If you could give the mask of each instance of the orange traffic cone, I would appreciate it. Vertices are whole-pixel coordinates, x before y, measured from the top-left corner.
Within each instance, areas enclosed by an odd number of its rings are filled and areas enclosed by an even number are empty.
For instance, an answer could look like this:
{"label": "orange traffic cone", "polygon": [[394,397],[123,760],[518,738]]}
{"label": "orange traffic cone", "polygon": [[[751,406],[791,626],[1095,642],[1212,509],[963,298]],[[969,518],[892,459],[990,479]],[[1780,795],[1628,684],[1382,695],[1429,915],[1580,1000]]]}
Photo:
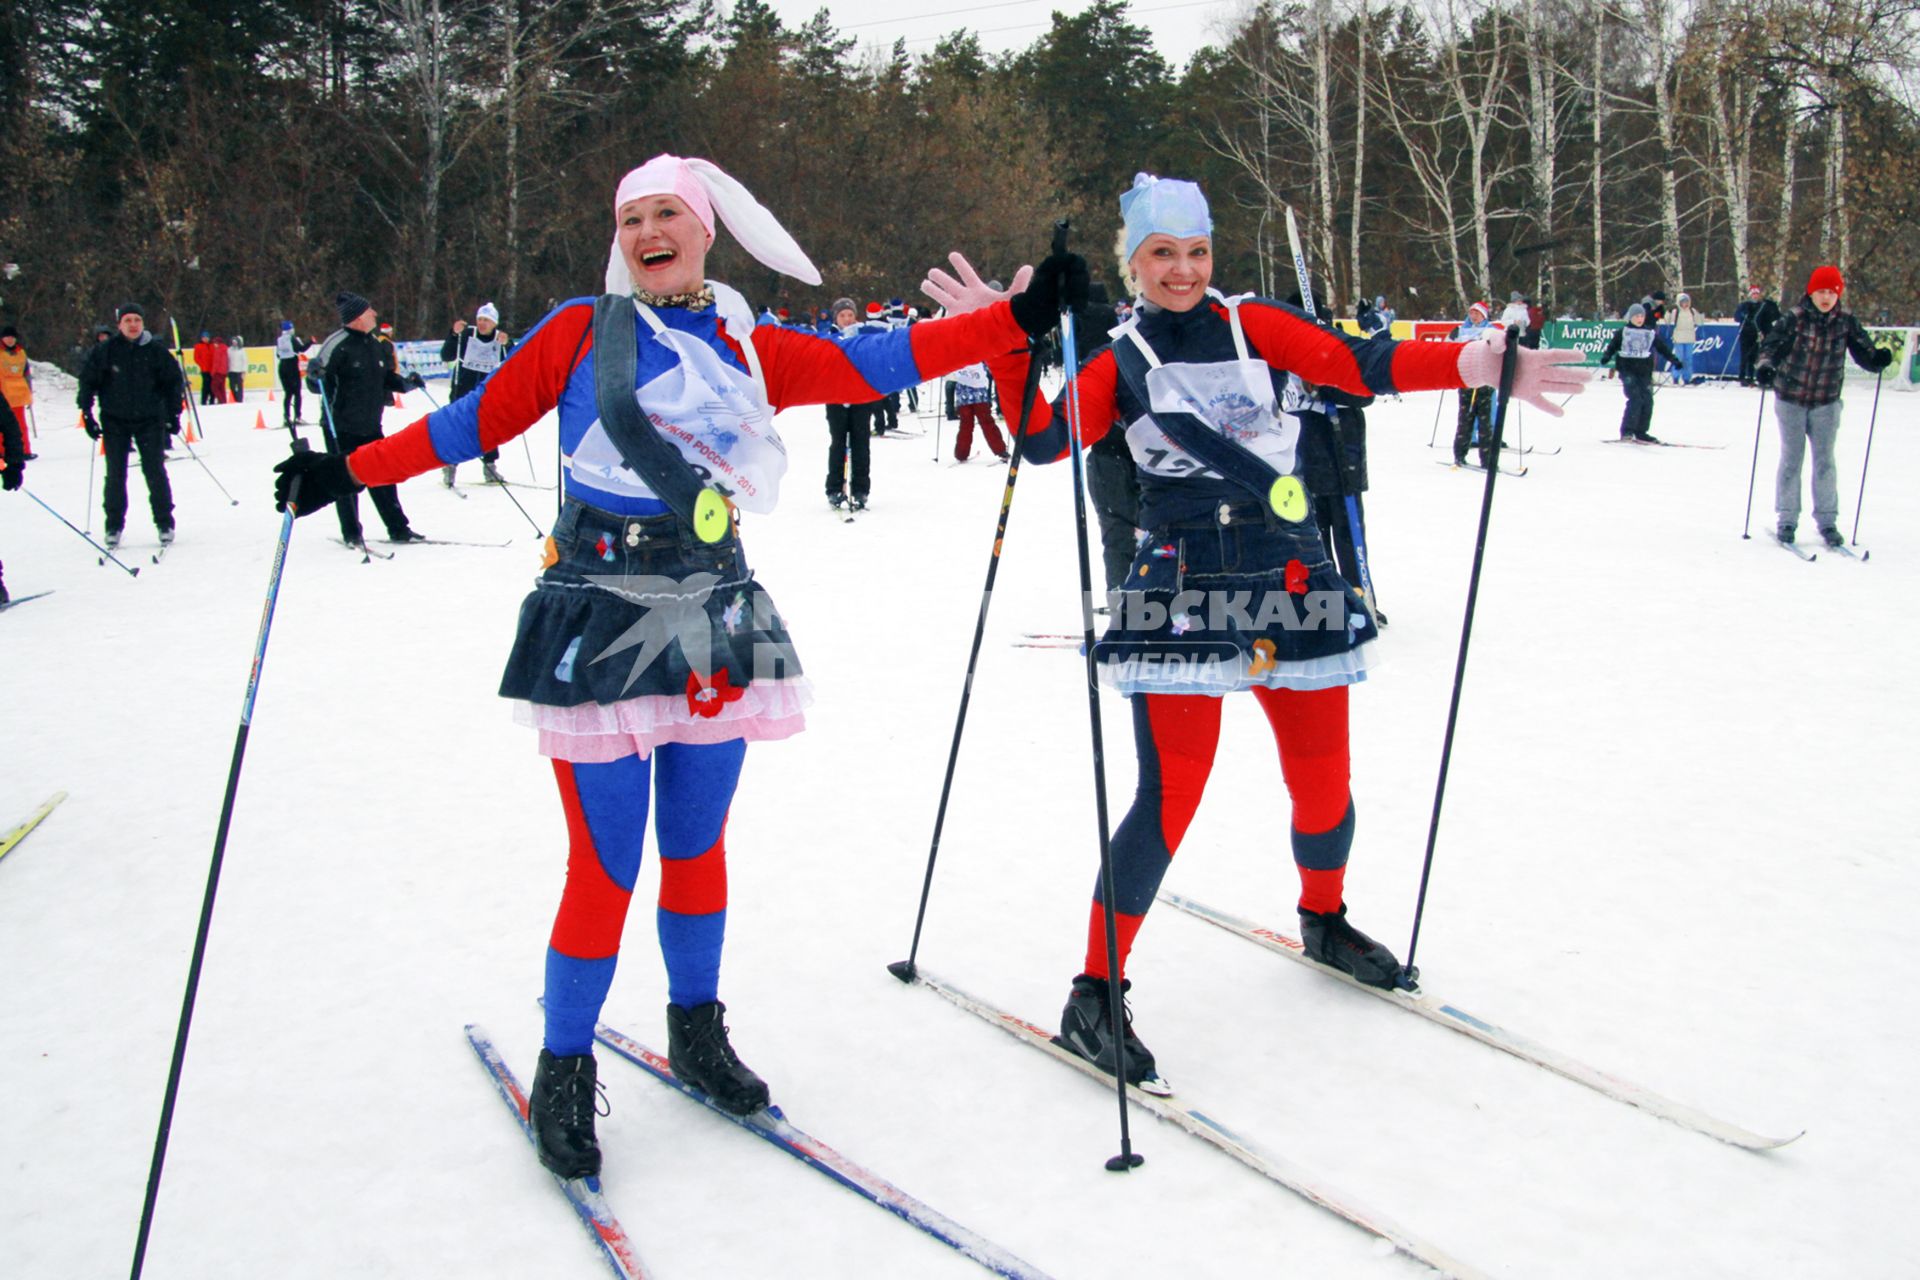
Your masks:
{"label": "orange traffic cone", "polygon": [[263,410],[257,410],[255,430],[263,431],[267,429]]}
{"label": "orange traffic cone", "polygon": [[274,402],[277,398],[277,394],[274,388],[270,387],[268,398],[269,402]]}
{"label": "orange traffic cone", "polygon": [[406,407],[403,398],[399,393],[395,393],[393,397],[393,407],[404,409]]}
{"label": "orange traffic cone", "polygon": [[194,418],[190,415],[185,423],[185,440],[188,445],[200,442],[200,437],[195,433]]}

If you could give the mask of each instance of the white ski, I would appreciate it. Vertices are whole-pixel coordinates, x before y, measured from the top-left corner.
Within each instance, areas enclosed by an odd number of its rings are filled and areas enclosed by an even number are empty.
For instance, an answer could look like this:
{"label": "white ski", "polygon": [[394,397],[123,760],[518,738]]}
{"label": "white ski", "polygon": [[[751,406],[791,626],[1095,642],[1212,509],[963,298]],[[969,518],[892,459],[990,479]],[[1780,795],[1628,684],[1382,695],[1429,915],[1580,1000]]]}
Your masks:
{"label": "white ski", "polygon": [[[1487,1273],[1462,1262],[1412,1232],[1325,1183],[1322,1179],[1282,1158],[1262,1151],[1251,1141],[1197,1108],[1129,1086],[1126,1095],[1135,1105],[1219,1149],[1265,1177],[1365,1231],[1392,1244],[1399,1251],[1455,1280],[1488,1280]],[[1034,1048],[1112,1088],[1114,1078],[1085,1059],[1053,1042],[1052,1033],[967,993],[916,965],[909,978]]]}
{"label": "white ski", "polygon": [[1772,1137],[1753,1132],[1630,1081],[1621,1079],[1468,1013],[1434,995],[1422,992],[1390,991],[1361,984],[1348,975],[1307,958],[1300,940],[1203,904],[1179,894],[1163,891],[1159,900],[1366,993],[1582,1085],[1694,1131],[1749,1150],[1764,1151],[1781,1147],[1803,1135],[1804,1130],[1787,1137]]}

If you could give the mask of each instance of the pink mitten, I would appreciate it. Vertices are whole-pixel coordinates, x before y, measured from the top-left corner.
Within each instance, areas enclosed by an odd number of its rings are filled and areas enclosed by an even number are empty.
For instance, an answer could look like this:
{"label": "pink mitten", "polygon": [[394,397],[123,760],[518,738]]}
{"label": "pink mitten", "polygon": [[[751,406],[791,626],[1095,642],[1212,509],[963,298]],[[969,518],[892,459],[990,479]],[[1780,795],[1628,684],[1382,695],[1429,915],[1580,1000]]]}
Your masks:
{"label": "pink mitten", "polygon": [[[1564,408],[1547,397],[1559,395],[1563,399],[1582,390],[1593,376],[1590,370],[1580,367],[1584,357],[1578,350],[1522,349],[1518,351],[1512,394],[1514,398],[1532,405],[1550,416],[1563,416]],[[1467,387],[1498,387],[1502,360],[1507,344],[1506,330],[1497,330],[1484,341],[1463,344],[1457,367],[1463,383]]]}
{"label": "pink mitten", "polygon": [[949,255],[949,260],[958,273],[956,277],[937,267],[931,269],[922,284],[922,291],[950,315],[958,315],[985,307],[1024,291],[1033,274],[1032,266],[1021,266],[1014,276],[1011,288],[996,289],[980,278],[975,269],[963,255],[956,251]]}

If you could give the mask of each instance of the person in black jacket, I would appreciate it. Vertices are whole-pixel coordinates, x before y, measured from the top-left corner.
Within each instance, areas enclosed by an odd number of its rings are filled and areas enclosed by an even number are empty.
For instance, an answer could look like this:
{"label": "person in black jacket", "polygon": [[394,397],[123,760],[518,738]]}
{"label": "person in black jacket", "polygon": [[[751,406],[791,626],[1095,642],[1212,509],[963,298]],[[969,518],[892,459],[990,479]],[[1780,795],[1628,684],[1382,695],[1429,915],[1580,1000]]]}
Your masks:
{"label": "person in black jacket", "polygon": [[1740,349],[1739,381],[1742,386],[1754,386],[1756,361],[1761,343],[1770,333],[1781,317],[1780,308],[1774,300],[1764,297],[1762,290],[1758,285],[1749,288],[1748,299],[1735,308],[1733,319],[1739,327],[1738,333]]}
{"label": "person in black jacket", "polygon": [[[328,451],[348,457],[356,449],[383,437],[382,416],[391,396],[421,384],[418,374],[404,380],[394,371],[385,346],[374,334],[378,316],[367,300],[349,291],[335,297],[342,328],[325,341],[309,363],[308,384],[322,397],[323,425],[328,426]],[[391,541],[400,543],[423,540],[409,525],[393,485],[374,486],[369,493]],[[364,538],[355,494],[338,500],[342,538],[351,546],[361,546]]]}
{"label": "person in black jacket", "polygon": [[[84,427],[91,439],[103,440],[106,463],[103,496],[105,543],[111,549],[120,542],[127,508],[127,467],[130,452],[137,447],[148,491],[151,515],[163,546],[174,539],[174,503],[164,461],[168,437],[178,433],[185,392],[182,370],[166,347],[145,330],[143,308],[129,302],[118,309],[118,334],[94,347],[79,375],[77,401]],[[101,412],[97,422],[92,412],[97,398]]]}
{"label": "person in black jacket", "polygon": [[1646,304],[1636,303],[1629,307],[1623,327],[1615,331],[1600,357],[1600,364],[1616,364],[1627,404],[1620,425],[1620,440],[1656,445],[1660,442],[1649,434],[1653,402],[1652,376],[1656,351],[1674,365],[1679,363],[1673,350],[1654,328],[1654,320]]}

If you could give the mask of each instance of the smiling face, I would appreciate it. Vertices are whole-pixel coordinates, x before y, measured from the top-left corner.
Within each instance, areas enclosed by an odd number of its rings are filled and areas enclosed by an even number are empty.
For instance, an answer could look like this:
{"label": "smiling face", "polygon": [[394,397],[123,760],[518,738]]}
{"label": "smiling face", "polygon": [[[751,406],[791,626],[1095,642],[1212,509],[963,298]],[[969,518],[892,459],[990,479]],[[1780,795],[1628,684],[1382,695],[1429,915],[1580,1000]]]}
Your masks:
{"label": "smiling face", "polygon": [[1191,309],[1202,301],[1211,278],[1212,264],[1210,236],[1177,238],[1159,232],[1147,237],[1134,252],[1129,262],[1145,299],[1166,310],[1181,312]]}
{"label": "smiling face", "polygon": [[700,288],[705,280],[705,257],[711,238],[702,223],[680,198],[670,195],[649,195],[628,202],[616,210],[617,239],[636,287],[659,297],[691,292]]}

